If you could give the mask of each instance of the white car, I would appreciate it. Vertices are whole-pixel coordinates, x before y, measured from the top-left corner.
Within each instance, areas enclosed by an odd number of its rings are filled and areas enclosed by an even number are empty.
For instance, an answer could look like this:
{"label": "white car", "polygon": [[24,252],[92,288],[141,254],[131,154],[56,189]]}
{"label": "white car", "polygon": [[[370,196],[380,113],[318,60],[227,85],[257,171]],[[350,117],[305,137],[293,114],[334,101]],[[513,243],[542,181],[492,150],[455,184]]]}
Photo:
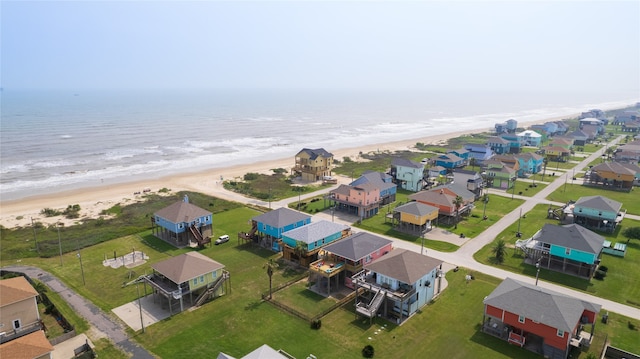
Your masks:
{"label": "white car", "polygon": [[227,235],[223,235],[216,239],[215,241],[215,245],[221,244],[229,241],[229,236]]}

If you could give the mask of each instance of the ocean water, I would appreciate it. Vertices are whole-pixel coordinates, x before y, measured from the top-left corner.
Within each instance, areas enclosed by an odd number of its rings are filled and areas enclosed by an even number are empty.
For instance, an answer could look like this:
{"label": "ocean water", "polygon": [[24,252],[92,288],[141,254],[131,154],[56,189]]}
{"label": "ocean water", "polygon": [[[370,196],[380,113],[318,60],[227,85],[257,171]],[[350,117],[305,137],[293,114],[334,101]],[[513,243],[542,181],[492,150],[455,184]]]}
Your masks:
{"label": "ocean water", "polygon": [[292,157],[303,147],[323,147],[329,151],[369,144],[381,143],[470,129],[491,129],[495,123],[512,118],[522,122],[570,115],[594,108],[616,108],[633,104],[638,100],[627,94],[609,94],[605,97],[592,94],[565,94],[440,92],[257,91],[80,91],[76,92],[11,90],[5,89],[1,93],[0,151],[0,200],[11,200],[77,188],[200,171],[270,159]]}

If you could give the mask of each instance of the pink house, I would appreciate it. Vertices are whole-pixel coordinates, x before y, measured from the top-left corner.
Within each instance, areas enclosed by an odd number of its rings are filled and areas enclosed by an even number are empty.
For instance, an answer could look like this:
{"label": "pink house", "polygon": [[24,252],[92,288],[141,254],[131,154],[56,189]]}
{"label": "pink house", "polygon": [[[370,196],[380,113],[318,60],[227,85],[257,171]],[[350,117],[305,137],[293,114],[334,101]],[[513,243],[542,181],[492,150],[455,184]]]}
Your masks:
{"label": "pink house", "polygon": [[347,287],[353,289],[352,276],[362,270],[364,265],[369,264],[388,253],[393,249],[391,240],[387,239],[365,232],[359,232],[329,245],[324,248],[319,255],[319,260],[311,263],[310,268],[311,273],[317,277],[316,283],[327,286],[327,294],[330,294],[330,289],[332,286],[331,280],[335,278],[333,286],[337,289],[342,284]]}
{"label": "pink house", "polygon": [[356,186],[342,185],[330,192],[335,205],[336,210],[345,212],[356,215],[361,218],[368,218],[378,213],[381,199],[380,196],[380,189],[375,185],[368,183],[364,183]]}

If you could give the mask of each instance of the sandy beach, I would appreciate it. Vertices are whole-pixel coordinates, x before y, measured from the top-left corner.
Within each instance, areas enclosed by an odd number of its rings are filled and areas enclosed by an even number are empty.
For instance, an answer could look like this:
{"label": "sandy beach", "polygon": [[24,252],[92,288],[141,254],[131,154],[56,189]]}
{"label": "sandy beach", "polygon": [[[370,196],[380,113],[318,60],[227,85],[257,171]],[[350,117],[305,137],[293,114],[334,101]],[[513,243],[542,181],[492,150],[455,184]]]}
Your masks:
{"label": "sandy beach", "polygon": [[[126,204],[144,200],[143,189],[149,189],[154,193],[163,188],[167,188],[174,192],[185,190],[198,192],[225,199],[231,199],[228,193],[221,185],[221,178],[225,180],[241,177],[248,172],[269,173],[272,168],[284,168],[288,170],[293,166],[295,153],[289,157],[223,168],[215,168],[195,173],[123,183],[115,185],[105,185],[25,198],[17,200],[0,202],[0,225],[9,228],[21,227],[30,225],[32,220],[48,224],[61,222],[68,226],[84,218],[97,218],[102,210],[109,208],[118,203]],[[360,153],[366,153],[374,151],[389,151],[410,150],[417,151],[414,147],[417,142],[429,144],[445,144],[448,139],[468,134],[485,132],[486,128],[473,131],[469,130],[387,143],[383,143],[358,147],[335,150],[328,148],[324,148],[333,153],[336,159],[342,160],[345,156],[357,161]],[[79,204],[81,208],[80,219],[67,219],[62,216],[50,217],[45,217],[39,213],[43,208],[62,209],[75,204]],[[535,124],[575,117],[578,115],[523,123],[519,123],[519,127],[527,127]],[[305,146],[301,143],[300,150]],[[143,194],[133,194],[139,192]]]}

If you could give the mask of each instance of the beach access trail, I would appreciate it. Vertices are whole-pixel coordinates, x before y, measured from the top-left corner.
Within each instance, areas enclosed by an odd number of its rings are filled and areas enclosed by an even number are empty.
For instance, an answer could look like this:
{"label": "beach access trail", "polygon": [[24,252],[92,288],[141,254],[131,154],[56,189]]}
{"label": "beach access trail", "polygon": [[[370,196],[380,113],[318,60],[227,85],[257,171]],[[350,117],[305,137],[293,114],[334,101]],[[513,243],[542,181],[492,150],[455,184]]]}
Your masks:
{"label": "beach access trail", "polygon": [[[468,240],[455,252],[447,253],[425,248],[425,252],[430,256],[469,270],[484,273],[502,279],[508,277],[525,282],[532,282],[533,278],[480,263],[473,258],[473,254],[491,242],[505,229],[520,218],[520,210],[523,216],[540,203],[552,203],[546,197],[566,183],[571,174],[568,170],[563,175],[558,176],[543,189],[532,197],[516,196],[525,202],[474,238]],[[606,310],[614,312],[636,319],[640,319],[640,309],[594,296],[549,282],[539,280],[538,286],[571,296],[599,304]],[[275,208],[286,207],[290,204],[298,201],[297,197],[269,203],[254,199],[249,199],[237,194],[224,190],[221,186],[209,194],[265,207]],[[421,245],[374,233],[394,241],[394,247],[407,249],[420,253],[422,249]],[[316,217],[345,224],[352,225],[353,221],[343,219],[341,215],[322,212],[314,215]],[[575,167],[582,168],[601,157],[605,150],[605,146],[579,162]],[[301,196],[300,201],[322,194],[327,193],[335,187],[332,187]],[[609,142],[608,146],[614,145],[621,141],[623,137],[619,137]],[[348,182],[349,178],[344,178],[341,182]],[[356,229],[360,231],[367,231],[362,229]],[[225,194],[220,191],[229,192]],[[506,196],[506,193],[499,193]]]}

